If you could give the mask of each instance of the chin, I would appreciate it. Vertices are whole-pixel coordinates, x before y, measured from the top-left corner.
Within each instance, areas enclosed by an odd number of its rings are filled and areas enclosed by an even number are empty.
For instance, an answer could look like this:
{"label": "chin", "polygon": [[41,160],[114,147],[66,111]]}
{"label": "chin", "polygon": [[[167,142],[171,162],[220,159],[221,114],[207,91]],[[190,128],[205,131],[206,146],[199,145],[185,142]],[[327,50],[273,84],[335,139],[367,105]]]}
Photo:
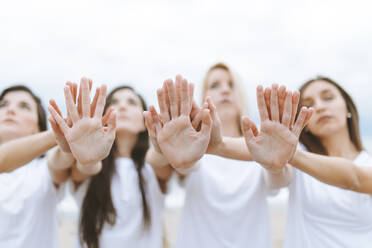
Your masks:
{"label": "chin", "polygon": [[335,134],[340,131],[340,127],[337,127],[329,125],[330,126],[326,126],[318,128],[316,132],[311,132],[316,136],[321,138],[325,138]]}

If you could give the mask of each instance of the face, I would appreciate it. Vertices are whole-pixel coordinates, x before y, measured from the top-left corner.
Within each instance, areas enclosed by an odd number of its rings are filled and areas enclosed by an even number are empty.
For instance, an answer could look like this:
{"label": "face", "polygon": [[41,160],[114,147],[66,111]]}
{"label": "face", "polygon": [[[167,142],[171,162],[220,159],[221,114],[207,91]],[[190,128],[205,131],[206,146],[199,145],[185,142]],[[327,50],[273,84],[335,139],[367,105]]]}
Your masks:
{"label": "face", "polygon": [[4,96],[0,103],[0,142],[8,141],[13,139],[27,136],[39,132],[38,121],[37,108],[37,104],[30,94],[24,91],[11,91]]}
{"label": "face", "polygon": [[142,114],[144,110],[143,109],[142,104],[140,99],[132,90],[128,89],[117,90],[113,95],[111,105],[116,110],[117,120],[116,124],[117,132],[127,132],[138,135],[141,132],[145,131],[144,119]]}
{"label": "face", "polygon": [[303,93],[303,97],[302,104],[304,106],[313,107],[315,111],[309,122],[307,127],[310,132],[317,137],[321,138],[325,138],[335,134],[341,131],[347,130],[347,115],[348,113],[345,101],[342,96],[339,90],[333,85],[325,81],[315,81],[308,86]]}
{"label": "face", "polygon": [[229,72],[221,68],[213,69],[209,74],[207,78],[207,87],[206,96],[210,96],[213,102],[216,106],[218,112],[220,116],[227,114],[231,117],[231,115],[237,116],[240,113],[237,99],[237,95],[234,90],[233,82],[231,76]]}

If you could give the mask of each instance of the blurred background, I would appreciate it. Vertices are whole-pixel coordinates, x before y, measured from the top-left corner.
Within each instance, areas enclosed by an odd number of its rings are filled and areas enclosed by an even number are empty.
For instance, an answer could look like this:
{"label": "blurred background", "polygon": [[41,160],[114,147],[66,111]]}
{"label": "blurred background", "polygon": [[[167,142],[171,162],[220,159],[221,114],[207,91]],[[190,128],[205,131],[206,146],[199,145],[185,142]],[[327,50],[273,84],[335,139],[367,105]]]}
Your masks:
{"label": "blurred background", "polygon": [[[68,80],[78,82],[83,75],[92,78],[95,86],[104,83],[110,88],[123,83],[134,86],[145,98],[148,104],[156,104],[155,91],[165,79],[181,74],[196,84],[196,99],[200,99],[201,82],[207,70],[213,63],[224,62],[239,74],[243,80],[250,112],[254,120],[258,120],[255,97],[256,84],[268,85],[274,83],[284,84],[295,90],[306,80],[317,75],[329,76],[339,83],[351,94],[360,112],[362,138],[367,150],[372,151],[372,84],[372,15],[372,2],[359,0],[349,1],[323,0],[283,1],[267,0],[231,0],[227,1],[211,0],[140,0],[134,1],[108,0],[104,1],[88,0],[79,1],[73,0],[56,1],[36,0],[31,1],[1,0],[0,5],[0,91],[16,83],[22,83],[31,87],[42,98],[45,108],[49,99],[53,97],[64,110],[63,85]],[[60,206],[60,241],[63,247],[69,247],[76,232],[75,224],[77,208],[68,194]],[[283,190],[280,194],[270,200],[274,246],[279,248],[284,232],[287,191]],[[168,210],[166,220],[167,239],[172,242],[177,227],[178,213],[183,203],[183,190],[172,180],[172,188],[167,200]]]}

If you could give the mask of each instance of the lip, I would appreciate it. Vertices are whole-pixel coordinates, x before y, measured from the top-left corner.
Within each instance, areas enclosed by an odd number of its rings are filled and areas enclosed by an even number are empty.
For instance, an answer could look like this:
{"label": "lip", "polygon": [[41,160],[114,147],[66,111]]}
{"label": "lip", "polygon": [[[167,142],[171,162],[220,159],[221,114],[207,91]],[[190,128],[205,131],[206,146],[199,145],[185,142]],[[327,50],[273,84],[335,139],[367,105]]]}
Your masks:
{"label": "lip", "polygon": [[14,119],[10,118],[6,118],[2,120],[2,122],[9,123],[16,123],[16,121]]}
{"label": "lip", "polygon": [[119,115],[118,114],[117,119],[124,120],[128,119],[128,117],[124,115]]}
{"label": "lip", "polygon": [[218,102],[224,104],[228,103],[232,103],[232,101],[228,99],[224,98],[226,99],[222,99],[222,100]]}
{"label": "lip", "polygon": [[318,119],[316,123],[319,123],[326,122],[333,118],[332,116],[328,115],[324,116],[323,116],[319,118]]}

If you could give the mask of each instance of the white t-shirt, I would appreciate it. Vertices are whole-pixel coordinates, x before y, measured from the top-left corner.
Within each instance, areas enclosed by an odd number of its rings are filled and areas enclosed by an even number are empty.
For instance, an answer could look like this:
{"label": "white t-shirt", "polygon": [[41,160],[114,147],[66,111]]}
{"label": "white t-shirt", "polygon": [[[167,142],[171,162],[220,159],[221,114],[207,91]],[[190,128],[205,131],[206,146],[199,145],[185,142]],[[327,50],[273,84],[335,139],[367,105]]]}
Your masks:
{"label": "white t-shirt", "polygon": [[271,247],[271,241],[268,206],[266,198],[269,192],[264,181],[263,174],[263,168],[258,164],[254,162],[247,162],[229,159],[211,155],[205,155],[200,162],[200,167],[185,178],[186,197],[185,203],[182,213],[175,248],[196,248],[200,247],[227,248],[241,248],[252,247],[267,248]]}
{"label": "white t-shirt", "polygon": [[57,220],[57,206],[58,202],[63,196],[63,188],[57,191],[52,181],[45,158],[33,160],[28,164],[8,173],[0,173],[0,247],[8,248],[53,248],[58,247]]}
{"label": "white t-shirt", "polygon": [[[344,248],[368,248],[372,247],[372,195],[354,192],[326,184],[309,175],[294,168],[294,179],[289,188],[290,193],[286,235],[284,246],[286,248]],[[358,166],[372,166],[372,157],[363,151],[357,156],[353,162]]]}
{"label": "white t-shirt", "polygon": [[[128,158],[116,158],[116,172],[112,178],[111,191],[113,203],[117,213],[116,221],[114,226],[105,223],[103,227],[102,232],[99,238],[99,243],[101,248],[131,247],[146,248],[162,248],[163,242],[163,221],[162,223],[164,204],[164,196],[160,190],[156,176],[151,166],[147,164],[144,165],[142,172],[145,183],[146,199],[151,211],[151,223],[148,230],[144,230],[143,219],[143,206],[141,194],[138,182],[138,173],[132,159]],[[86,180],[74,195],[80,209],[84,199],[90,180]],[[75,247],[81,247],[77,237],[75,240]]]}

